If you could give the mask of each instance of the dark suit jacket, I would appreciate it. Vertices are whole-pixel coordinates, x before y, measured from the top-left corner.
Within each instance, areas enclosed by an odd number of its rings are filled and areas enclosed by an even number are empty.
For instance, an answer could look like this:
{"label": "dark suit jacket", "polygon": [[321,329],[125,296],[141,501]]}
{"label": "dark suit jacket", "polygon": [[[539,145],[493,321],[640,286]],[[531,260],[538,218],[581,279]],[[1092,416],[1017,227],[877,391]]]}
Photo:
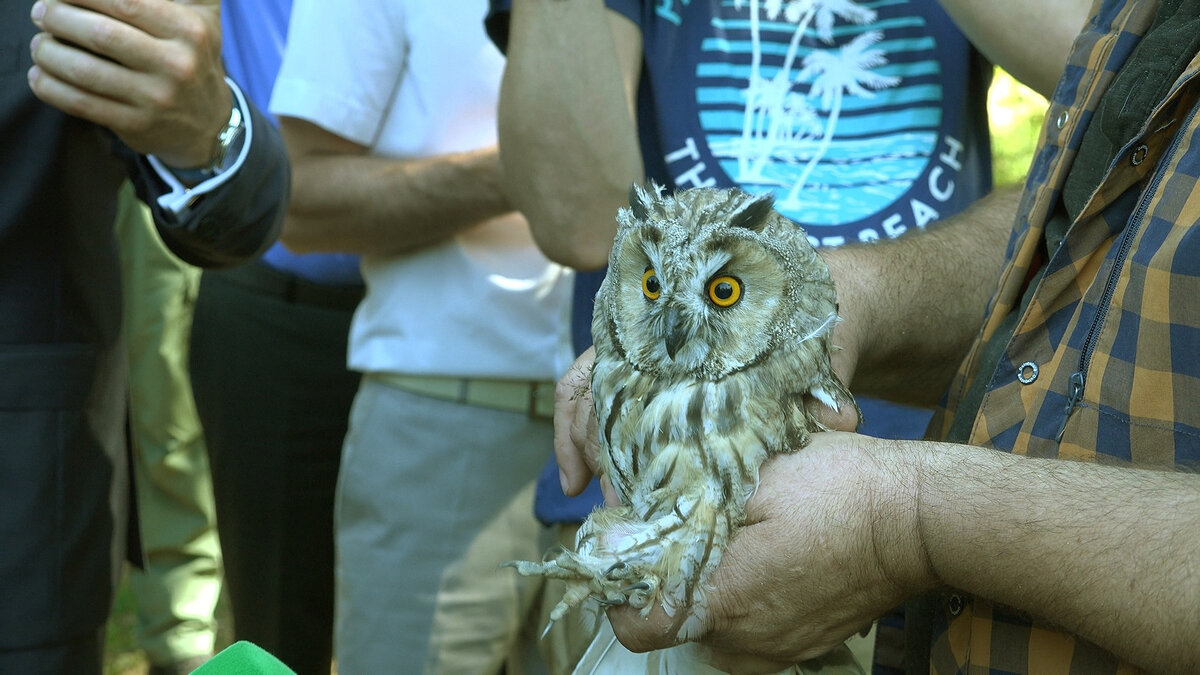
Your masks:
{"label": "dark suit jacket", "polygon": [[36,30],[29,18],[30,2],[0,2],[0,651],[71,639],[97,629],[105,621],[111,601],[111,577],[118,573],[122,553],[127,474],[124,454],[125,372],[120,333],[120,272],[113,226],[118,186],[127,177],[132,178],[140,196],[152,206],[161,236],[182,259],[204,266],[228,266],[261,253],[276,237],[289,190],[289,168],[277,130],[256,111],[251,112],[254,134],[248,158],[232,180],[200,199],[180,219],[156,206],[153,197],[165,190],[147,162],[119,144],[109,132],[60,112],[38,101],[29,90],[25,73],[31,65],[29,43]]}

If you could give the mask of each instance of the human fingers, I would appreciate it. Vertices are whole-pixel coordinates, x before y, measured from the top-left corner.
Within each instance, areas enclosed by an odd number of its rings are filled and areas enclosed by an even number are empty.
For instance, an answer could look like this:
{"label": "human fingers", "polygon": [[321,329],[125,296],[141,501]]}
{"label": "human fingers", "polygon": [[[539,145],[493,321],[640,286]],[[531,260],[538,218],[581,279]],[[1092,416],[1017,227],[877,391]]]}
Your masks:
{"label": "human fingers", "polygon": [[[674,621],[661,607],[654,608],[648,616],[642,616],[641,611],[624,605],[608,609],[608,617],[617,637],[628,650],[640,652],[669,648],[682,643],[672,633]],[[732,675],[751,675],[781,672],[794,664],[731,650],[720,650],[702,642],[690,647],[700,659]]]}
{"label": "human fingers", "polygon": [[611,482],[610,477],[603,474],[600,478],[600,485],[605,505],[611,507],[616,506],[620,506],[622,503],[621,499]]}
{"label": "human fingers", "polygon": [[159,38],[119,17],[62,0],[37,0],[31,10],[31,17],[35,25],[61,42],[70,45],[75,49],[103,60],[115,62],[135,72],[150,72],[163,66],[163,60],[173,58],[173,54],[164,49]]}
{"label": "human fingers", "polygon": [[798,662],[825,655],[891,607],[935,583],[924,559],[915,522],[914,451],[897,443],[842,432],[814,433],[810,445],[798,452],[775,456],[761,467],[759,487],[745,504],[746,524],[733,535],[712,578],[713,591],[709,594],[710,630],[705,640],[711,647],[733,654],[750,653],[772,661]]}
{"label": "human fingers", "polygon": [[813,397],[806,397],[804,401],[805,406],[811,417],[828,430],[853,432],[857,429],[859,422],[859,415],[855,406],[843,403],[835,410],[823,402]]}
{"label": "human fingers", "polygon": [[[857,341],[853,319],[847,318],[843,308],[842,314],[834,324],[830,340],[831,347],[829,351],[830,365],[832,377],[842,384],[842,388],[848,392],[857,364]],[[805,405],[809,414],[827,430],[855,431],[860,423],[859,413],[855,406],[843,402],[835,409],[809,395],[805,400]]]}
{"label": "human fingers", "polygon": [[49,8],[55,5],[69,5],[107,17],[145,33],[151,37],[170,40],[179,39],[197,42],[210,38],[211,34],[203,24],[219,19],[220,2],[212,0],[38,0]]}
{"label": "human fingers", "polygon": [[28,80],[30,88],[39,99],[73,116],[84,118],[110,128],[123,127],[129,128],[149,125],[150,119],[132,107],[105,97],[99,96],[57,76],[54,72],[50,72],[35,60],[35,65],[28,71]]}
{"label": "human fingers", "polygon": [[[746,522],[730,538],[723,550],[720,564],[706,583],[703,625],[694,638],[713,649],[719,665],[736,672],[776,672],[784,665],[823,654],[861,626],[863,608],[854,595],[855,572],[870,545],[863,537],[862,522],[869,522],[855,476],[853,453],[848,452],[852,435],[816,434],[807,449],[776,457],[762,467],[760,485],[745,506]],[[675,645],[675,621],[657,606],[646,615],[622,606],[608,611],[613,630],[624,645],[637,652]]]}
{"label": "human fingers", "polygon": [[576,360],[556,385],[554,424],[554,450],[560,473],[560,480],[565,495],[576,495],[583,491],[594,474],[594,467],[589,456],[588,427],[594,428],[594,415],[590,390],[590,378],[591,364],[594,360],[594,350],[589,349]]}
{"label": "human fingers", "polygon": [[[35,35],[30,44],[32,59],[37,68],[37,75],[53,79],[60,87],[69,87],[83,95],[96,91],[103,91],[107,93],[103,98],[113,102],[122,103],[134,99],[144,86],[136,74],[132,76],[127,68],[69,41],[60,40],[50,33],[43,32]],[[43,86],[51,86],[47,81]]]}
{"label": "human fingers", "polygon": [[70,113],[111,129],[130,147],[141,154],[154,154],[171,167],[201,166],[211,159],[218,131],[229,117],[232,104],[221,61],[219,16],[214,7],[157,0],[38,0],[30,13],[36,23],[60,45],[75,45],[78,51],[69,55],[64,51],[39,49],[47,60],[35,63],[29,74],[30,87],[40,99]]}
{"label": "human fingers", "polygon": [[643,616],[641,609],[635,609],[627,605],[620,605],[607,608],[607,616],[615,634],[620,642],[631,651],[639,653],[672,647],[682,642],[674,632],[674,619],[659,605],[653,606],[650,612]]}

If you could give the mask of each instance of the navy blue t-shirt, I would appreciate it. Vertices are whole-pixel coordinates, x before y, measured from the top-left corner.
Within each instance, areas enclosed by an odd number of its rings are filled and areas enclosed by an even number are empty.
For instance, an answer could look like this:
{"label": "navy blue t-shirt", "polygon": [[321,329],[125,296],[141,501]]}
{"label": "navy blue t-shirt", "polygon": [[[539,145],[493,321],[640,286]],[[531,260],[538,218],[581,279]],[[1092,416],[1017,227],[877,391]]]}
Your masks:
{"label": "navy blue t-shirt", "polygon": [[[754,194],[773,193],[776,209],[803,226],[817,247],[892,238],[958,212],[991,190],[991,171],[985,101],[991,70],[934,0],[885,0],[821,4],[811,11],[788,9],[789,2],[770,12],[766,2],[722,0],[608,0],[606,5],[636,23],[643,33],[644,61],[637,102],[638,128],[646,175],[671,188],[736,186]],[[860,398],[866,421],[862,433],[897,438],[921,436],[931,413]],[[553,462],[541,476],[535,508],[544,522],[580,521],[600,500],[597,486],[573,501],[562,496]],[[578,352],[589,346],[593,301],[604,271],[577,274],[571,327]],[[506,48],[508,0],[493,0],[487,28],[498,45]]]}

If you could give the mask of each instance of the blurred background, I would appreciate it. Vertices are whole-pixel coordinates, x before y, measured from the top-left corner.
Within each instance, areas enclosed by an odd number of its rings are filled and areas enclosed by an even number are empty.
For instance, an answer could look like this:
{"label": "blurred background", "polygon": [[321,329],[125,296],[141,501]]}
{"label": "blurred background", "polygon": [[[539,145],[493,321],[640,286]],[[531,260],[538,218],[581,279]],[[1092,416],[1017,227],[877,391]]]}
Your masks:
{"label": "blurred background", "polygon": [[[989,94],[989,114],[992,140],[994,179],[997,187],[1022,183],[1037,141],[1046,106],[1046,99],[1017,82],[1004,71],[997,69]],[[133,601],[127,586],[122,584],[107,629],[105,675],[145,675],[148,667],[144,654],[135,646],[134,629],[135,621]],[[228,612],[220,605],[218,611],[222,624],[217,647],[218,651],[229,644],[230,622]]]}
{"label": "blurred background", "polygon": [[998,68],[989,93],[989,118],[992,143],[994,178],[996,187],[1022,183],[1036,145],[1047,105],[1046,99],[1018,82]]}

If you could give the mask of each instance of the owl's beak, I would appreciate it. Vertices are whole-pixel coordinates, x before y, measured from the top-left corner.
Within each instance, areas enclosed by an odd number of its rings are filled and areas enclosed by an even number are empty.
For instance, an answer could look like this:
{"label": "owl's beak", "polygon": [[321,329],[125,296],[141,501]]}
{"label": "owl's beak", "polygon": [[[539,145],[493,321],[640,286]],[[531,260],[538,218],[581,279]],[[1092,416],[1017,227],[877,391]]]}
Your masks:
{"label": "owl's beak", "polygon": [[665,347],[669,358],[674,360],[676,353],[688,338],[688,332],[684,325],[683,316],[679,309],[675,307],[669,307],[666,314],[667,331],[666,329]]}

